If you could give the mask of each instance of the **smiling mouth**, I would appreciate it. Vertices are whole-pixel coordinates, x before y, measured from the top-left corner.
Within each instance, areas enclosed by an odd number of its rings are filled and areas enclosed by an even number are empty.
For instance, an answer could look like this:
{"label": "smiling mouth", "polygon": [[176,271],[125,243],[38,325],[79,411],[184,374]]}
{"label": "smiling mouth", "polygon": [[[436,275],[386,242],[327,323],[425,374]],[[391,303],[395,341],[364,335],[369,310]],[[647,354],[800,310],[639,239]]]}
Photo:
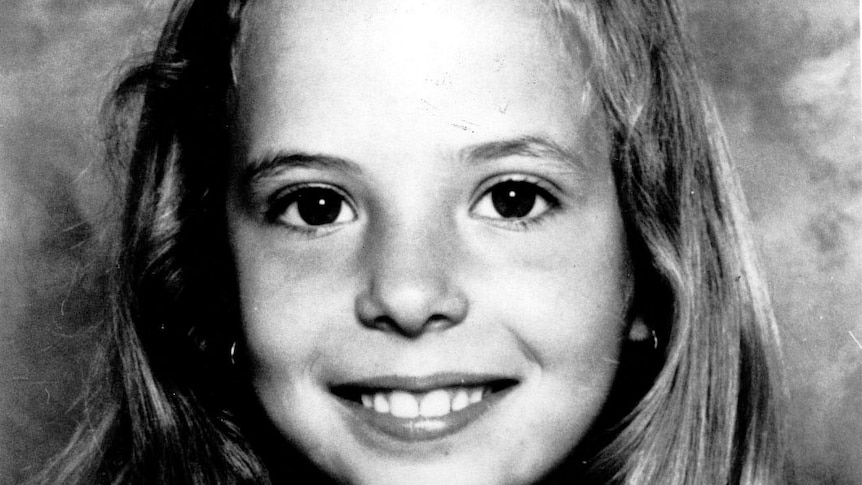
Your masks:
{"label": "smiling mouth", "polygon": [[333,393],[342,398],[362,405],[366,408],[381,414],[390,414],[395,417],[412,419],[419,417],[432,418],[445,416],[452,412],[457,412],[482,401],[485,397],[514,385],[515,381],[507,381],[501,380],[482,385],[472,386],[443,387],[424,392],[414,392],[403,389],[369,389],[342,387],[333,389]]}
{"label": "smiling mouth", "polygon": [[331,391],[347,408],[358,421],[379,432],[402,441],[422,441],[440,438],[459,431],[479,418],[518,384],[517,380],[509,378],[474,376],[436,376],[429,378],[383,377],[360,382],[331,386]]}

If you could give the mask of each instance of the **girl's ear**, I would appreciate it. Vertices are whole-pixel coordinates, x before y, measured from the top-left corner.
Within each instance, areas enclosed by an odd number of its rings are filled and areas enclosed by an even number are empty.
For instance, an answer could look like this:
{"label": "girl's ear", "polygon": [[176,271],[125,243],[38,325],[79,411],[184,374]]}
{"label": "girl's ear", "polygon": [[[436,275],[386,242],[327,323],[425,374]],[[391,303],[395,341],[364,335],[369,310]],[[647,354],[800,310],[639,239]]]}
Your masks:
{"label": "girl's ear", "polygon": [[633,343],[638,344],[643,344],[651,341],[652,347],[658,349],[658,340],[656,332],[645,323],[642,317],[638,316],[632,321],[628,331],[628,340]]}

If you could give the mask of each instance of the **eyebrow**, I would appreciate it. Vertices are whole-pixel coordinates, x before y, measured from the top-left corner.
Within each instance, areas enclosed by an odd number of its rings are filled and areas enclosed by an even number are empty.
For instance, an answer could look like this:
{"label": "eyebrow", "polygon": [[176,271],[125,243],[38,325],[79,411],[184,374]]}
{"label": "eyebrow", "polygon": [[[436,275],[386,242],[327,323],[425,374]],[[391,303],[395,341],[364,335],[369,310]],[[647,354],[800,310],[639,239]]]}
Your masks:
{"label": "eyebrow", "polygon": [[466,147],[458,152],[458,157],[472,164],[485,162],[515,156],[521,156],[535,158],[549,159],[569,165],[573,168],[584,168],[583,162],[580,157],[574,152],[545,136],[531,135],[511,139],[488,142]]}
{"label": "eyebrow", "polygon": [[[479,164],[514,156],[521,156],[542,159],[550,159],[578,169],[584,167],[581,159],[577,154],[545,136],[532,135],[515,138],[481,143],[460,149],[456,154],[457,158],[468,164]],[[245,186],[253,189],[269,178],[291,168],[307,168],[330,169],[357,173],[361,171],[360,165],[351,160],[332,155],[285,151],[278,151],[253,159],[242,171],[242,180]]]}
{"label": "eyebrow", "polygon": [[359,165],[347,159],[330,155],[305,153],[303,152],[277,151],[252,160],[242,171],[241,179],[244,185],[253,189],[261,184],[267,179],[275,176],[281,172],[293,168],[307,168],[330,169],[352,172],[360,172]]}

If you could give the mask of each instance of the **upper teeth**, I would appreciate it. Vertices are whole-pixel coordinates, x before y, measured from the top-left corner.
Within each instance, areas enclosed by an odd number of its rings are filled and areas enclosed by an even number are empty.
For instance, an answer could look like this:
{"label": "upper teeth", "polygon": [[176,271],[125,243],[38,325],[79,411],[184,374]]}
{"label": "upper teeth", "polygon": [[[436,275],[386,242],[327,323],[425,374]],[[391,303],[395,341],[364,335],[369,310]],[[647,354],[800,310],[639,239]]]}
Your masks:
{"label": "upper teeth", "polygon": [[361,395],[361,402],[366,408],[373,409],[379,413],[389,413],[398,418],[435,417],[445,416],[453,411],[458,411],[482,400],[485,391],[484,387],[465,388],[461,387],[448,389],[438,389],[419,394],[398,390]]}

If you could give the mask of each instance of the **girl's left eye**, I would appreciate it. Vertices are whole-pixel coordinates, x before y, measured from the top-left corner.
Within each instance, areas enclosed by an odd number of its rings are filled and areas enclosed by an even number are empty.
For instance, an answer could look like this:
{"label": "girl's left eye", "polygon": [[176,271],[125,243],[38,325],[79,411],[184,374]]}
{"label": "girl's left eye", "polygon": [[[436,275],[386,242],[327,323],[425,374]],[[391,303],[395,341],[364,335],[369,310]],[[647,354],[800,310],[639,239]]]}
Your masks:
{"label": "girl's left eye", "polygon": [[558,205],[557,201],[544,189],[533,182],[520,180],[506,180],[495,185],[485,192],[474,206],[472,212],[480,218],[517,221],[537,219]]}
{"label": "girl's left eye", "polygon": [[267,212],[268,219],[294,228],[305,229],[314,229],[321,226],[335,225],[352,221],[356,219],[356,213],[343,194],[333,188],[326,186],[310,185],[289,190],[287,194],[280,195]]}

